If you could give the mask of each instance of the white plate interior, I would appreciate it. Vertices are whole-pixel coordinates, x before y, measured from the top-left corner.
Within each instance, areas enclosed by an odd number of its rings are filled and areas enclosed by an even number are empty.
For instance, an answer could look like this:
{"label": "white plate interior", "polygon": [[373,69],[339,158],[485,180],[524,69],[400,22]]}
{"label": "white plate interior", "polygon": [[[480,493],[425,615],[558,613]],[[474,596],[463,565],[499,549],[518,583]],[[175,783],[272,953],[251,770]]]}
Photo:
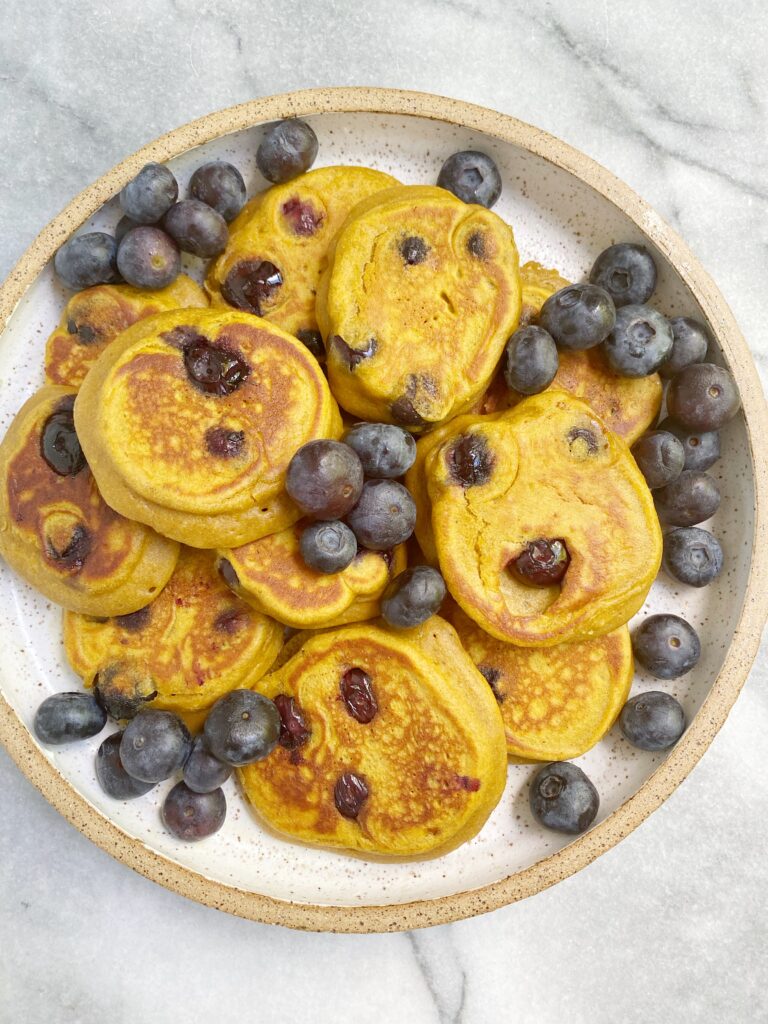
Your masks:
{"label": "white plate interior", "polygon": [[[181,845],[163,830],[158,809],[171,781],[133,803],[112,801],[101,792],[94,777],[93,758],[99,739],[43,753],[86,799],[144,845],[210,878],[254,892],[300,903],[361,906],[439,898],[490,884],[531,865],[563,847],[568,840],[538,828],[528,811],[527,790],[534,767],[510,765],[505,795],[479,836],[459,849],[435,860],[406,863],[375,863],[285,842],[265,832],[248,808],[232,780],[226,786],[229,814],[219,834],[200,844]],[[522,260],[537,259],[575,281],[583,276],[599,251],[616,240],[648,242],[635,225],[607,200],[563,170],[515,146],[489,139],[481,134],[424,118],[361,114],[320,114],[309,119],[320,139],[318,165],[342,163],[362,164],[386,171],[408,183],[434,183],[442,161],[453,151],[477,147],[493,155],[502,173],[505,189],[495,210],[513,226]],[[632,690],[667,689],[682,702],[689,720],[696,714],[720,669],[741,608],[751,560],[754,500],[745,425],[741,416],[723,431],[723,459],[711,469],[722,489],[722,507],[710,525],[723,544],[727,567],[716,584],[700,592],[660,576],[638,618],[664,610],[685,616],[700,632],[704,653],[693,673],[669,684],[638,673]],[[0,682],[3,694],[28,726],[42,698],[56,691],[78,688],[79,680],[65,663],[61,640],[61,612],[0,564],[0,634],[4,638]],[[47,267],[15,310],[0,345],[0,433],[4,433],[21,403],[43,383],[42,362],[45,339],[58,321],[67,296]],[[664,757],[630,748],[616,729],[578,762],[594,781],[601,795],[600,820],[617,808],[640,787]],[[261,130],[255,127],[197,148],[170,163],[183,191],[194,167],[211,158],[229,159],[242,170],[250,195],[266,186],[255,166],[254,154]],[[701,317],[701,310],[675,271],[658,255],[659,283],[654,302],[665,314]],[[86,227],[112,229],[121,215],[114,199]],[[204,265],[190,256],[184,269],[199,279]],[[715,345],[709,357],[722,361]]]}

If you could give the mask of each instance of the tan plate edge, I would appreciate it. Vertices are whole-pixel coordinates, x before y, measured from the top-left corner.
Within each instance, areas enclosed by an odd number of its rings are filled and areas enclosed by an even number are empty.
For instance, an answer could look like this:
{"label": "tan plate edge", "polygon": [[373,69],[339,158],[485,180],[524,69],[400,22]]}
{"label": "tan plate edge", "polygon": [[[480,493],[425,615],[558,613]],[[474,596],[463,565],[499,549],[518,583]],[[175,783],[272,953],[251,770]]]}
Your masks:
{"label": "tan plate edge", "polygon": [[0,739],[21,770],[59,812],[97,845],[145,876],[193,900],[249,919],[301,929],[355,933],[394,931],[446,923],[496,909],[544,889],[580,870],[631,832],[672,793],[694,767],[726,719],[755,659],[768,609],[768,461],[761,450],[768,435],[768,409],[752,358],[731,312],[713,282],[686,245],[643,200],[605,168],[567,144],[512,117],[468,103],[429,94],[393,89],[352,87],[305,90],[253,100],[198,119],[163,136],[136,152],[78,195],[37,236],[0,287],[0,331],[25,292],[60,245],[122,187],[147,160],[166,161],[204,142],[275,119],[323,113],[378,113],[425,117],[476,130],[529,150],[582,180],[627,214],[670,261],[696,297],[715,332],[740,388],[749,438],[756,497],[753,564],[739,621],[721,671],[702,707],[673,751],[633,796],[596,827],[559,852],[522,871],[484,887],[432,900],[381,906],[353,907],[291,903],[229,886],[203,876],[151,850],[106,818],[68,783],[40,749],[24,724],[0,693]]}

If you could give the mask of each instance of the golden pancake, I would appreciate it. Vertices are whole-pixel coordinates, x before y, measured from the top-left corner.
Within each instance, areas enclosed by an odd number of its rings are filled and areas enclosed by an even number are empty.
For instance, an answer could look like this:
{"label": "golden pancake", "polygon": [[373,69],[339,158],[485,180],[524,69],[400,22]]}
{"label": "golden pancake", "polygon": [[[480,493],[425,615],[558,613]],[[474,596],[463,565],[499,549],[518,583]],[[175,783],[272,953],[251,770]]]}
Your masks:
{"label": "golden pancake", "polygon": [[268,758],[239,770],[245,793],[259,816],[274,830],[301,842],[388,857],[415,857],[446,852],[477,834],[501,796],[506,778],[506,749],[501,715],[491,691],[462,648],[454,630],[443,620],[434,616],[415,630],[395,632],[365,623],[308,637],[298,652],[278,670],[263,678],[255,688],[276,701],[284,723],[280,744]]}
{"label": "golden pancake", "polygon": [[284,184],[267,189],[249,202],[230,226],[230,239],[225,251],[210,267],[206,284],[212,299],[264,317],[290,333],[316,332],[315,299],[319,278],[326,264],[329,245],[351,208],[371,194],[398,184],[390,175],[364,167],[335,166],[315,169]]}
{"label": "golden pancake", "polygon": [[352,211],[337,237],[317,297],[318,320],[326,342],[329,379],[335,396],[346,411],[369,420],[393,422],[418,430],[435,425],[469,408],[487,386],[520,313],[520,285],[517,253],[512,229],[488,209],[464,203],[445,190],[430,186],[400,186],[375,195]]}
{"label": "golden pancake", "polygon": [[309,568],[303,560],[299,547],[303,522],[278,533],[237,548],[220,550],[223,574],[235,591],[260,611],[293,628],[308,629],[337,626],[379,616],[379,599],[390,579],[406,568],[405,545],[400,545],[391,552],[377,552],[361,550],[349,566],[341,572],[324,574]]}
{"label": "golden pancake", "polygon": [[138,289],[126,284],[95,286],[79,292],[72,296],[65,308],[59,325],[48,338],[45,357],[45,374],[47,383],[78,388],[90,368],[106,347],[118,334],[140,319],[165,311],[188,307],[206,307],[209,301],[201,288],[189,277],[183,274],[165,288],[157,290]]}
{"label": "golden pancake", "polygon": [[508,754],[515,760],[550,762],[578,757],[594,746],[612,726],[628,696],[633,677],[634,665],[629,629],[625,626],[595,639],[543,648],[521,648],[490,636],[455,606],[448,616],[468,654],[488,682],[498,702],[504,723]]}
{"label": "golden pancake", "polygon": [[[432,526],[440,567],[452,596],[474,621],[494,637],[523,646],[551,646],[607,634],[626,622],[640,608],[659,569],[663,540],[652,496],[624,441],[610,431],[586,404],[564,391],[549,391],[526,399],[509,412],[483,417],[465,417],[451,425],[451,431],[427,457],[425,466],[432,509]],[[529,550],[529,545],[538,540],[563,542],[571,561],[560,584],[539,587],[523,583],[510,570],[510,565]]]}
{"label": "golden pancake", "polygon": [[341,431],[340,414],[317,361],[299,341],[263,320],[241,312],[221,308],[205,310],[180,310],[137,322],[112,343],[88,374],[75,403],[75,418],[83,448],[105,499],[117,510],[141,522],[150,523],[162,533],[195,547],[236,546],[283,529],[297,520],[300,514],[283,489],[286,469],[295,451],[305,442],[320,437],[338,437]]}
{"label": "golden pancake", "polygon": [[129,614],[147,603],[165,585],[178,559],[178,545],[150,529],[116,514],[102,499],[75,435],[72,411],[75,391],[47,385],[34,394],[19,411],[0,446],[0,552],[10,566],[49,599],[75,611],[93,615]]}

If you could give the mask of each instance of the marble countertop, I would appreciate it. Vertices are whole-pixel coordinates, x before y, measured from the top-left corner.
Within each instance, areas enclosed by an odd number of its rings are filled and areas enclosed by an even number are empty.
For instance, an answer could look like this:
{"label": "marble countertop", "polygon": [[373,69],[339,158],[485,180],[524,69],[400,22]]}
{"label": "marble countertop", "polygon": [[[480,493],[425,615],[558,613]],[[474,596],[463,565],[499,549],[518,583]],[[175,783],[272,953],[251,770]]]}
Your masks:
{"label": "marble countertop", "polygon": [[[293,933],[236,919],[184,900],[140,877],[99,850],[57,815],[0,750],[0,1024],[175,1022],[183,1008],[201,1019],[282,1022],[286,1020],[476,1024],[495,1018],[529,1024],[624,1022],[749,1022],[768,1019],[768,961],[765,956],[768,874],[765,840],[768,649],[766,645],[729,719],[693,775],[637,832],[578,875],[527,901],[474,920],[411,934],[355,937]],[[41,227],[80,189],[144,142],[189,119],[255,96],[315,85],[376,84],[420,89],[466,99],[513,114],[567,140],[624,178],[682,234],[714,277],[737,316],[765,380],[768,376],[768,342],[764,314],[768,244],[768,179],[765,142],[768,126],[768,10],[760,0],[741,0],[726,20],[715,0],[659,0],[633,5],[594,0],[573,4],[510,0],[337,0],[331,5],[298,0],[256,5],[244,0],[141,0],[121,6],[97,0],[5,0],[0,38],[0,108],[3,112],[0,188],[0,277],[5,275]]]}

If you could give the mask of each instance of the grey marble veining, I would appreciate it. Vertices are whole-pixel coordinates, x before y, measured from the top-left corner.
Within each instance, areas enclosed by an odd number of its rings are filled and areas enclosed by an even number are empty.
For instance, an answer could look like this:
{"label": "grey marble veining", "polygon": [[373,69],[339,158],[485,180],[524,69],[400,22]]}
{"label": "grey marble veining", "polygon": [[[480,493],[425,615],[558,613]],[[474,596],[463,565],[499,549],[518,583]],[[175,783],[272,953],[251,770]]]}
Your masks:
{"label": "grey marble veining", "polygon": [[[0,1023],[178,1021],[182,1007],[205,1020],[402,1021],[476,1024],[495,1018],[530,1024],[625,1022],[750,1022],[768,1019],[768,964],[764,953],[768,907],[764,770],[768,729],[768,648],[764,645],[757,666],[719,737],[683,787],[631,837],[577,876],[530,900],[479,919],[408,935],[353,937],[291,933],[227,917],[166,892],[112,860],[61,819],[0,752]],[[768,13],[759,0],[742,0],[727,10],[715,2],[553,3],[488,0],[414,0],[254,3],[243,0],[141,0],[121,6],[95,0],[5,0],[0,37],[0,104],[3,144],[0,154],[0,276],[6,273],[36,233],[76,192],[137,146],[192,117],[259,95],[312,85],[377,84],[422,89],[475,101],[513,114],[572,142],[626,180],[686,238],[729,300],[768,382],[768,344],[764,309],[768,280],[768,179],[765,141],[768,134]]]}

